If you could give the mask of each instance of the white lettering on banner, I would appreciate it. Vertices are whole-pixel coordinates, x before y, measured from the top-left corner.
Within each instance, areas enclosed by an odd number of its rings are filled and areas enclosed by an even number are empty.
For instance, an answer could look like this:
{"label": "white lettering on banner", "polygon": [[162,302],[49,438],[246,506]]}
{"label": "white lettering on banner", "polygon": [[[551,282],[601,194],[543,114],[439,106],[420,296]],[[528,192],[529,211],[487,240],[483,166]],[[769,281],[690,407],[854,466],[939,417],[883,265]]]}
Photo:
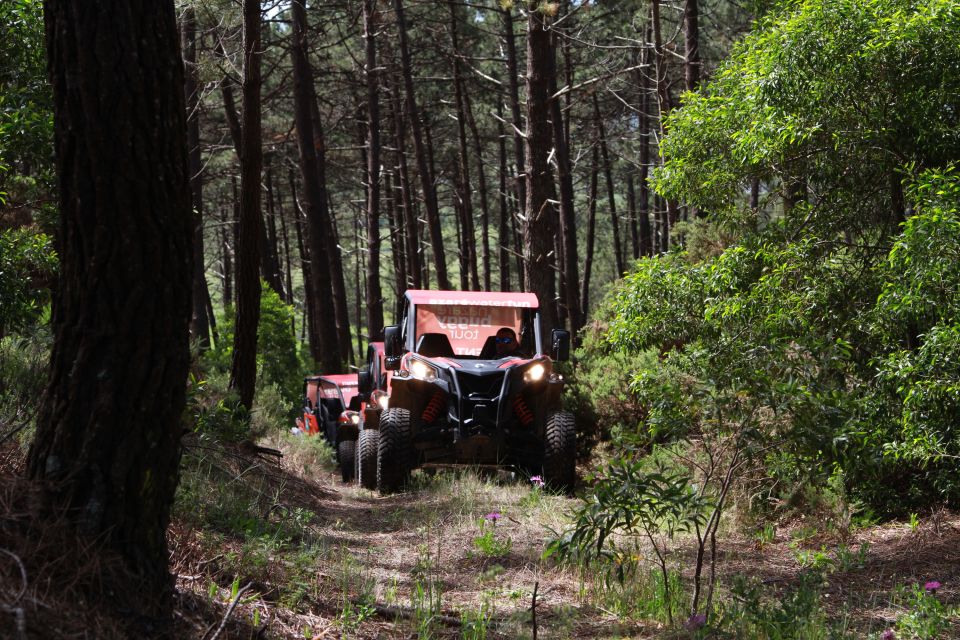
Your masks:
{"label": "white lettering on banner", "polygon": [[472,300],[449,298],[430,298],[426,304],[435,305],[481,306],[494,307],[531,308],[532,306],[528,301],[478,300]]}

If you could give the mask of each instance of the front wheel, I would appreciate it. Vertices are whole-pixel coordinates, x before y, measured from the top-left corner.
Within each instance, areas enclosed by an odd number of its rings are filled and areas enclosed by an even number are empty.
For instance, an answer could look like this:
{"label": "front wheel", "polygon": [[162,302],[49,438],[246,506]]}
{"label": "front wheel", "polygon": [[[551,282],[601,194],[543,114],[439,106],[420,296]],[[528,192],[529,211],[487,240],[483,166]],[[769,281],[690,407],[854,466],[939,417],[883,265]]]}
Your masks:
{"label": "front wheel", "polygon": [[357,448],[357,476],[359,484],[364,488],[374,490],[377,486],[377,467],[379,436],[379,431],[372,429],[365,429],[360,432]]}
{"label": "front wheel", "polygon": [[341,471],[342,481],[345,483],[352,482],[355,476],[355,461],[357,440],[343,440],[338,443],[337,450]]}
{"label": "front wheel", "polygon": [[543,480],[552,489],[571,493],[574,487],[575,477],[576,434],[574,417],[572,413],[564,411],[550,413],[547,417],[545,432],[543,466]]}
{"label": "front wheel", "polygon": [[391,408],[384,411],[381,415],[377,453],[377,489],[382,495],[400,490],[406,482],[409,476],[411,468],[411,444],[412,434],[410,413],[407,409]]}

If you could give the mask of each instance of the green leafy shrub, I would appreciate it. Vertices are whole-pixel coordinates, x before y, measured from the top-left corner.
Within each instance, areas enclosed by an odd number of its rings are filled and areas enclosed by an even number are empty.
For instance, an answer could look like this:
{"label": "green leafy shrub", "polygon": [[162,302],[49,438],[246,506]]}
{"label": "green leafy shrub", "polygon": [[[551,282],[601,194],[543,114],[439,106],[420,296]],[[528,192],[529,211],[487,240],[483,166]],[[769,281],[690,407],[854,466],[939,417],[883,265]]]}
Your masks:
{"label": "green leafy shrub", "polygon": [[0,302],[0,336],[12,331],[22,330],[38,321],[45,305],[49,304],[49,290],[45,285],[53,276],[57,267],[57,259],[50,236],[27,228],[11,230],[0,230]]}
{"label": "green leafy shrub", "polygon": [[[262,282],[261,305],[257,345],[257,389],[272,385],[278,389],[287,406],[292,408],[300,399],[303,378],[306,368],[300,357],[299,346],[292,329],[294,313],[293,307],[285,304],[269,286]],[[219,340],[204,357],[204,365],[210,369],[222,372],[230,372],[234,332],[234,317],[232,309],[227,309],[224,315],[218,322]]]}

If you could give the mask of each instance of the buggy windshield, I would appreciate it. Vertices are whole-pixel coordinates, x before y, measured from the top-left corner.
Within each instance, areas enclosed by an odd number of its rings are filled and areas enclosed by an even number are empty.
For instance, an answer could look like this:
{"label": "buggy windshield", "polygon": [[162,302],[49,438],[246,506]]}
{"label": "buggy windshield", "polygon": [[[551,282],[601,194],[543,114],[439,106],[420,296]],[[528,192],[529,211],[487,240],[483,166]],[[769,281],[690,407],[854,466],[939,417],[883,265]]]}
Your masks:
{"label": "buggy windshield", "polygon": [[416,340],[425,334],[443,334],[448,338],[454,354],[458,356],[479,357],[483,351],[489,352],[492,341],[498,330],[505,328],[512,330],[517,338],[521,336],[524,323],[524,309],[513,306],[418,304],[416,308]]}

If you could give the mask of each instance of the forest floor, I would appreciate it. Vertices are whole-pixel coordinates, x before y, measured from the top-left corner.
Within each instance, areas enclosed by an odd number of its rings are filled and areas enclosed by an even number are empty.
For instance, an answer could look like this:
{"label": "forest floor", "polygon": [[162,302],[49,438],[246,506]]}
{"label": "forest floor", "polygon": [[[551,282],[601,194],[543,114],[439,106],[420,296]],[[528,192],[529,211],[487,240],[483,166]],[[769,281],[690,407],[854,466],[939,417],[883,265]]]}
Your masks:
{"label": "forest floor", "polygon": [[[678,624],[671,627],[636,614],[644,592],[611,590],[598,575],[541,558],[547,541],[566,524],[575,500],[536,491],[526,478],[511,478],[508,473],[484,478],[471,471],[416,474],[410,491],[386,497],[340,482],[339,473],[315,451],[287,439],[269,444],[285,450],[282,460],[238,450],[215,453],[197,444],[188,453],[178,506],[169,536],[179,594],[178,618],[182,637],[212,638],[225,619],[219,638],[533,638],[533,593],[536,588],[536,625],[538,638],[694,638]],[[802,521],[749,536],[727,531],[720,540],[719,582],[730,584],[734,575],[748,576],[771,595],[794,586],[803,568],[824,568],[823,614],[861,638],[889,627],[906,611],[907,589],[934,579],[944,584],[939,596],[947,603],[960,599],[960,517],[945,512],[913,522],[866,527],[843,536],[821,533],[822,527]],[[679,542],[675,557],[688,566],[692,546]],[[483,517],[498,513],[495,523]]]}

